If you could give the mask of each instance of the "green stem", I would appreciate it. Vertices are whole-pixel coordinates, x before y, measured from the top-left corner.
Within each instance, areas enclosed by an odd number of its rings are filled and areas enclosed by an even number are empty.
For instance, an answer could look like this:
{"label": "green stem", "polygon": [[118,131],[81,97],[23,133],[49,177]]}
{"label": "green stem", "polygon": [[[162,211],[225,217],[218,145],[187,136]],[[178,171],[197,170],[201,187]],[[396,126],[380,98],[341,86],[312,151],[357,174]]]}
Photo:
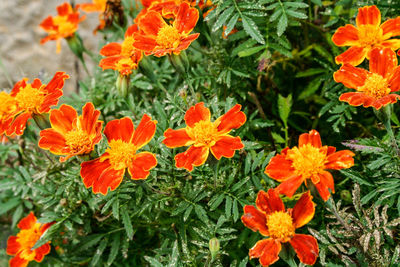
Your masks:
{"label": "green stem", "polygon": [[382,122],[390,138],[393,147],[398,157],[399,156],[400,158],[400,151],[394,134],[391,126],[391,122],[392,104],[391,106],[390,104],[383,107],[379,110],[374,109],[374,111],[376,115]]}
{"label": "green stem", "polygon": [[214,176],[214,189],[218,188],[217,187],[217,178],[219,169],[220,163],[222,159],[221,157],[220,161],[219,159],[217,164],[216,164]]}
{"label": "green stem", "polygon": [[337,219],[345,228],[348,231],[352,231],[352,230],[349,226],[340,216],[336,208],[336,206],[332,196],[326,201],[326,203],[329,208],[329,209],[332,213]]}

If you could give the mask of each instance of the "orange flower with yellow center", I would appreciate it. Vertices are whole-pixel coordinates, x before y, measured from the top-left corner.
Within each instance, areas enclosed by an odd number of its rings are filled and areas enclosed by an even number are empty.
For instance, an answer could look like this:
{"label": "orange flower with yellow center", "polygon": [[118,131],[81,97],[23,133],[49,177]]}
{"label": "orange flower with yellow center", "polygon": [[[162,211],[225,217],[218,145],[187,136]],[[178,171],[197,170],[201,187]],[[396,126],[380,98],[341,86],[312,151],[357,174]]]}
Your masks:
{"label": "orange flower with yellow center", "polygon": [[7,247],[6,254],[14,256],[9,262],[10,267],[20,267],[27,266],[29,262],[34,260],[38,262],[42,261],[45,255],[49,253],[51,249],[49,242],[35,249],[32,249],[36,243],[41,237],[44,233],[53,223],[41,224],[37,222],[37,219],[34,215],[32,211],[31,213],[20,221],[17,226],[21,229],[17,236],[10,236],[7,242]]}
{"label": "orange flower with yellow center", "polygon": [[254,247],[250,249],[249,253],[250,259],[259,258],[261,266],[268,266],[278,261],[281,248],[281,243],[289,242],[294,249],[301,262],[305,264],[312,265],[315,263],[319,253],[319,247],[316,239],[310,235],[296,234],[294,230],[307,224],[313,217],[315,212],[315,206],[312,201],[312,197],[309,192],[304,193],[295,205],[293,209],[285,209],[284,205],[277,191],[273,189],[269,189],[267,193],[263,191],[259,191],[256,201],[256,207],[249,205],[244,206],[244,214],[241,218],[244,225],[254,231],[259,231],[261,235],[270,237],[257,242]]}
{"label": "orange flower with yellow center", "polygon": [[0,109],[0,136],[1,136],[6,132],[10,125],[17,111],[17,103],[14,97],[13,97],[8,93],[7,93],[3,91],[1,92],[0,93],[0,104],[1,102]]}
{"label": "orange flower with yellow center", "polygon": [[125,34],[125,38],[122,44],[117,43],[113,42],[106,45],[100,50],[100,54],[107,57],[100,60],[99,66],[105,69],[111,69],[116,70],[122,75],[130,75],[134,69],[137,69],[139,63],[143,56],[142,52],[138,50],[133,47],[134,38],[133,36],[135,32],[138,32],[138,28],[137,25],[131,25],[127,30]]}
{"label": "orange flower with yellow center", "polygon": [[175,130],[169,128],[164,133],[165,138],[163,142],[168,148],[174,148],[184,146],[190,146],[188,150],[175,156],[176,167],[180,168],[184,168],[189,171],[193,171],[193,166],[199,166],[204,164],[208,157],[210,151],[218,161],[223,156],[229,158],[234,156],[235,150],[242,149],[244,146],[239,137],[234,137],[228,134],[232,129],[236,129],[242,126],[246,122],[246,117],[244,113],[240,111],[241,105],[237,104],[225,114],[213,122],[210,121],[211,117],[210,110],[204,106],[203,101],[190,108],[186,113],[184,117],[187,127],[181,129]]}
{"label": "orange flower with yellow center", "polygon": [[101,132],[103,122],[98,119],[101,111],[95,110],[93,103],[88,102],[82,109],[82,115],[78,116],[77,111],[69,105],[63,105],[58,109],[51,110],[50,115],[50,121],[52,128],[42,130],[40,133],[39,147],[48,150],[54,154],[59,155],[65,155],[65,157],[60,157],[60,162],[63,162],[76,155],[83,155],[88,154],[93,151],[94,147],[102,138]]}
{"label": "orange flower with yellow center", "polygon": [[309,131],[311,132],[300,135],[299,139],[299,143],[297,147],[290,148],[286,148],[278,155],[274,156],[266,167],[265,172],[267,175],[281,183],[276,189],[276,191],[291,198],[303,182],[310,181],[314,184],[320,195],[324,201],[328,200],[330,196],[329,188],[334,194],[334,180],[328,169],[338,170],[352,167],[354,164],[354,153],[348,150],[344,150],[336,152],[336,148],[331,146],[322,146],[320,135],[316,130]]}
{"label": "orange flower with yellow center", "polygon": [[103,155],[96,159],[82,163],[80,173],[84,183],[87,188],[92,187],[93,193],[99,193],[106,195],[109,188],[114,191],[121,183],[127,168],[132,180],[147,179],[149,171],[157,165],[157,161],[155,155],[149,152],[143,152],[137,153],[137,151],[147,144],[153,137],[155,133],[157,121],[153,120],[145,113],[135,131],[132,119],[126,117],[121,119],[113,120],[107,123],[104,132],[108,140],[108,147]]}
{"label": "orange flower with yellow center", "polygon": [[15,84],[10,94],[15,100],[17,104],[17,112],[18,112],[10,126],[5,133],[10,136],[11,134],[22,135],[25,129],[27,121],[34,115],[46,113],[50,112],[50,107],[58,104],[58,100],[63,94],[62,88],[63,88],[65,79],[70,77],[64,72],[57,72],[52,79],[47,85],[41,83],[40,79],[35,79],[31,84],[26,82],[29,79],[23,79]]}
{"label": "orange flower with yellow center", "polygon": [[97,30],[100,30],[104,28],[105,26],[104,14],[103,14],[106,10],[107,4],[107,0],[93,0],[92,3],[85,3],[76,5],[76,8],[88,13],[93,12],[101,12],[101,14],[99,14],[99,19],[100,23],[95,30],[94,32],[95,34]]}
{"label": "orange flower with yellow center", "polygon": [[359,8],[356,20],[356,27],[350,24],[340,27],[335,33],[332,38],[332,41],[338,46],[351,46],[348,50],[335,58],[337,64],[342,64],[347,63],[356,66],[363,62],[365,58],[369,59],[371,50],[376,47],[381,48],[389,48],[393,50],[396,50],[400,48],[400,39],[389,39],[392,37],[400,35],[400,17],[393,19],[389,19],[381,25],[381,14],[379,10],[376,6],[367,6]]}
{"label": "orange flower with yellow center", "polygon": [[61,52],[61,46],[60,39],[72,37],[78,29],[78,24],[86,18],[84,17],[79,17],[79,12],[75,11],[67,1],[61,5],[57,7],[58,15],[54,17],[50,16],[43,20],[40,26],[49,34],[40,41],[41,45],[42,44],[50,40],[57,40],[57,53]]}
{"label": "orange flower with yellow center", "polygon": [[358,92],[348,92],[341,95],[339,100],[347,102],[351,105],[355,106],[374,107],[375,109],[379,109],[383,106],[396,102],[400,99],[400,95],[392,93],[400,90],[400,69],[396,54],[389,48],[380,49],[376,48],[371,51],[369,66],[369,71],[355,67],[349,64],[344,64],[338,71],[334,73],[334,80],[343,84],[347,87],[355,89]]}
{"label": "orange flower with yellow center", "polygon": [[177,55],[183,50],[187,49],[194,40],[198,38],[199,33],[194,34],[190,34],[196,25],[199,17],[198,9],[190,7],[188,3],[184,2],[174,9],[169,12],[173,14],[173,18],[167,22],[163,16],[163,15],[158,12],[150,10],[138,20],[138,24],[140,31],[134,35],[135,40],[133,44],[134,47],[142,51],[147,55],[152,54],[158,57],[173,53]]}

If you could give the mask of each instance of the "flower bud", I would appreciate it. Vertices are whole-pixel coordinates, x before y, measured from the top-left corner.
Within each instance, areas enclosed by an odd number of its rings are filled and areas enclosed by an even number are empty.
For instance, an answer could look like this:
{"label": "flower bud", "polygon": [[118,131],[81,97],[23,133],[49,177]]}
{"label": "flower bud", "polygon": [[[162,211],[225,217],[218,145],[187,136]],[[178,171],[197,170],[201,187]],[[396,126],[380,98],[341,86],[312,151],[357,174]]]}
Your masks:
{"label": "flower bud", "polygon": [[220,244],[219,240],[215,237],[211,239],[210,238],[209,245],[209,249],[211,254],[212,260],[214,260],[216,256],[217,255],[220,248]]}
{"label": "flower bud", "polygon": [[128,93],[130,77],[129,75],[119,75],[117,79],[116,84],[117,91],[119,96],[124,98],[127,97]]}

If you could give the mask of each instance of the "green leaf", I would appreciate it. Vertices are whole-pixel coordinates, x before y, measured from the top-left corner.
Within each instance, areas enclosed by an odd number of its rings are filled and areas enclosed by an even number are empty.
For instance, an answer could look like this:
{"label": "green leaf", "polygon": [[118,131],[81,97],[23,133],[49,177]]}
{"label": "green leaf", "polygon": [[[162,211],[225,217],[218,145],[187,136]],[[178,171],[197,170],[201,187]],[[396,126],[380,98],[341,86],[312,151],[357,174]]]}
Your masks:
{"label": "green leaf", "polygon": [[255,23],[252,19],[248,17],[243,15],[241,18],[242,18],[242,21],[243,27],[246,33],[248,33],[253,39],[262,44],[265,44],[265,41],[263,37],[258,29],[257,25]]}
{"label": "green leaf", "polygon": [[366,181],[362,178],[354,174],[355,173],[349,170],[340,170],[340,174],[341,173],[345,176],[351,179],[357,183],[366,185],[370,186],[374,186],[372,184]]}
{"label": "green leaf", "polygon": [[17,206],[21,203],[21,201],[20,197],[15,197],[17,198],[13,198],[4,203],[0,203],[0,215],[1,215],[12,209]]}
{"label": "green leaf", "polygon": [[323,4],[321,0],[311,0],[311,2],[321,7],[323,6]]}
{"label": "green leaf", "polygon": [[302,100],[313,95],[320,87],[323,81],[322,77],[318,77],[314,79],[313,79],[307,86],[300,94],[298,97],[299,100]]}
{"label": "green leaf", "polygon": [[266,46],[255,46],[257,47],[253,47],[242,51],[238,53],[238,56],[241,57],[246,57],[254,54],[266,48],[264,47]]}
{"label": "green leaf", "polygon": [[300,2],[296,2],[291,1],[287,2],[284,2],[284,6],[288,7],[289,8],[307,8],[308,6],[308,4]]}
{"label": "green leaf", "polygon": [[232,31],[236,24],[238,20],[239,16],[239,14],[237,13],[233,15],[229,21],[226,26],[226,28],[224,32],[226,36]]}
{"label": "green leaf", "polygon": [[121,216],[128,238],[131,239],[133,238],[134,230],[133,232],[133,227],[126,207],[123,207],[121,210]]}
{"label": "green leaf", "polygon": [[220,15],[219,16],[214,24],[213,28],[212,26],[212,31],[214,32],[218,30],[218,29],[222,27],[232,14],[234,12],[235,8],[236,7],[232,6],[228,8]]}
{"label": "green leaf", "polygon": [[203,207],[199,205],[196,205],[194,209],[195,209],[195,212],[198,218],[206,224],[210,223],[209,222],[209,219],[207,215],[207,213]]}
{"label": "green leaf", "polygon": [[306,15],[303,13],[299,12],[289,9],[288,8],[287,13],[288,15],[292,17],[294,17],[300,19],[306,19],[308,18],[307,15]]}
{"label": "green leaf", "polygon": [[228,196],[226,196],[225,209],[225,216],[226,218],[230,218],[232,213],[232,198]]}
{"label": "green leaf", "polygon": [[176,267],[180,266],[178,265],[179,253],[178,246],[178,242],[179,241],[175,240],[174,245],[172,252],[170,264],[167,266],[172,267]]}
{"label": "green leaf", "polygon": [[286,98],[279,94],[278,97],[278,107],[279,115],[284,124],[287,125],[289,115],[291,110],[292,102],[292,96],[291,94],[287,97]]}
{"label": "green leaf", "polygon": [[14,228],[17,223],[21,218],[23,213],[23,205],[19,205],[15,211],[14,212],[12,218],[12,228]]}
{"label": "green leaf", "polygon": [[278,22],[277,29],[277,35],[280,36],[283,34],[286,29],[288,25],[288,21],[287,16],[285,12],[283,12]]}
{"label": "green leaf", "polygon": [[95,253],[91,261],[89,266],[97,266],[98,263],[100,258],[108,243],[108,239],[106,236],[101,242],[98,248],[97,248]]}
{"label": "green leaf", "polygon": [[115,259],[118,254],[120,247],[120,233],[118,232],[113,235],[113,240],[112,242],[110,251],[109,256],[107,261],[107,265],[110,266],[111,266]]}
{"label": "green leaf", "polygon": [[144,256],[145,260],[149,262],[150,264],[150,266],[155,267],[164,267],[164,265],[160,263],[157,259],[147,256]]}
{"label": "green leaf", "polygon": [[232,209],[233,213],[233,219],[235,223],[238,220],[239,216],[239,212],[237,200],[236,199],[233,201],[233,205]]}
{"label": "green leaf", "polygon": [[211,200],[209,203],[210,207],[210,211],[212,211],[219,207],[219,206],[222,202],[224,199],[225,194],[221,194],[217,196],[211,204],[210,205]]}

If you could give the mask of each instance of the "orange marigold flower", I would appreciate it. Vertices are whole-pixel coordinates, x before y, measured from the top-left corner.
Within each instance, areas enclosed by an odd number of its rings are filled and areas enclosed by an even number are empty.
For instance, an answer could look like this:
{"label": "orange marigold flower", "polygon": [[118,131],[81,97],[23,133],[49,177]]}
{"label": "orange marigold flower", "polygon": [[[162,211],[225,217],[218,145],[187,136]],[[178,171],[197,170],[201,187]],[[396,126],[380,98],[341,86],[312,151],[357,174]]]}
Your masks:
{"label": "orange marigold flower", "polygon": [[100,111],[95,109],[93,104],[89,102],[82,109],[82,115],[78,116],[76,111],[73,107],[64,104],[58,109],[54,109],[50,111],[50,121],[52,128],[42,130],[40,133],[39,147],[48,150],[54,154],[59,155],[65,155],[65,157],[60,157],[60,162],[63,162],[76,155],[81,155],[88,154],[93,151],[94,147],[102,138],[101,132],[103,122],[98,119],[100,115]]}
{"label": "orange marigold flower", "polygon": [[113,120],[107,123],[104,132],[108,140],[109,147],[101,157],[81,164],[81,169],[80,173],[84,183],[87,188],[92,187],[93,193],[100,193],[106,196],[108,188],[115,190],[122,180],[127,167],[132,180],[146,179],[149,175],[149,171],[157,165],[157,161],[155,155],[149,152],[145,152],[137,153],[137,151],[148,143],[153,137],[155,133],[157,121],[153,120],[146,113],[142,118],[136,130],[131,119],[127,117],[120,119]]}
{"label": "orange marigold flower", "polygon": [[27,120],[35,114],[41,114],[50,112],[50,107],[58,104],[59,99],[63,94],[62,88],[64,85],[64,81],[70,77],[64,72],[57,72],[52,79],[47,85],[41,83],[40,79],[35,79],[31,84],[27,82],[28,78],[25,78],[15,84],[11,92],[11,96],[16,100],[18,113],[15,117],[9,128],[6,130],[6,134],[10,135],[14,134],[18,135],[22,135],[26,127]]}
{"label": "orange marigold flower", "polygon": [[188,3],[185,2],[180,4],[178,8],[173,10],[174,18],[171,20],[166,21],[164,17],[159,12],[153,11],[148,11],[143,17],[139,19],[138,24],[140,31],[134,37],[135,41],[133,42],[133,46],[138,49],[145,52],[146,55],[153,54],[158,57],[173,53],[177,55],[183,50],[187,49],[192,42],[198,38],[199,33],[194,34],[190,34],[194,28],[198,20],[199,16],[198,9],[190,7]]}
{"label": "orange marigold flower", "polygon": [[108,0],[93,0],[92,3],[85,3],[76,5],[76,8],[88,13],[93,12],[101,12],[101,14],[99,14],[99,19],[100,23],[95,30],[94,32],[95,34],[97,30],[100,30],[104,28],[105,26],[104,14],[102,14],[106,11],[107,1]]}
{"label": "orange marigold flower", "polygon": [[381,14],[379,10],[376,6],[367,6],[359,8],[356,20],[356,27],[350,24],[340,27],[335,33],[332,38],[332,41],[338,46],[351,46],[348,50],[335,58],[337,64],[342,64],[347,63],[356,66],[363,62],[365,58],[369,59],[371,50],[376,47],[384,48],[385,47],[395,50],[400,49],[400,39],[390,39],[391,37],[400,35],[400,16],[394,19],[389,19],[381,25]]}
{"label": "orange marigold flower", "polygon": [[7,130],[9,128],[12,121],[17,112],[17,102],[14,97],[10,95],[10,94],[3,91],[1,92],[0,93],[0,104],[1,102],[0,109],[0,136],[2,136]]}
{"label": "orange marigold flower", "polygon": [[257,242],[254,247],[250,249],[249,253],[250,259],[259,258],[261,266],[268,266],[278,261],[281,248],[281,243],[289,242],[294,249],[300,261],[305,264],[312,265],[315,263],[319,253],[319,249],[317,241],[313,236],[302,234],[296,234],[294,230],[307,224],[313,217],[315,212],[315,205],[312,201],[312,197],[309,192],[304,193],[295,205],[293,209],[289,209],[285,210],[284,204],[277,193],[274,189],[269,189],[267,193],[263,191],[259,191],[256,201],[256,207],[249,205],[244,206],[244,214],[241,218],[244,225],[254,231],[258,231],[261,235],[270,237]]}
{"label": "orange marigold flower", "polygon": [[10,236],[7,242],[7,247],[6,254],[14,256],[9,262],[10,267],[23,267],[27,266],[29,262],[34,260],[38,262],[42,261],[45,255],[49,253],[51,249],[49,242],[33,250],[32,249],[37,241],[39,240],[44,233],[53,223],[49,223],[43,224],[37,222],[37,219],[34,215],[32,211],[31,213],[20,221],[17,226],[21,229],[17,236]]}
{"label": "orange marigold flower", "polygon": [[236,129],[242,126],[246,122],[246,117],[244,113],[240,111],[241,105],[237,104],[226,113],[213,122],[210,121],[211,116],[209,108],[204,107],[203,101],[190,108],[186,113],[184,119],[186,123],[187,127],[181,129],[175,130],[169,128],[164,133],[165,138],[163,142],[168,148],[174,148],[184,146],[190,146],[188,150],[175,156],[176,168],[184,168],[189,171],[193,171],[193,166],[199,166],[205,163],[208,157],[210,150],[214,157],[219,160],[223,157],[232,158],[236,150],[241,149],[244,147],[240,137],[234,137],[228,134],[232,129]]}
{"label": "orange marigold flower", "polygon": [[389,48],[380,49],[376,48],[371,51],[369,66],[369,71],[355,67],[349,64],[344,64],[338,71],[334,73],[334,80],[343,84],[347,87],[355,89],[358,92],[348,92],[341,95],[339,99],[346,102],[354,106],[374,107],[375,109],[379,109],[383,106],[396,102],[400,97],[398,94],[392,94],[392,93],[400,90],[400,69],[396,54]]}
{"label": "orange marigold flower", "polygon": [[276,189],[276,191],[291,198],[301,184],[309,179],[315,186],[323,200],[326,201],[330,198],[329,188],[334,194],[334,181],[331,173],[326,170],[331,169],[336,170],[353,167],[354,163],[354,153],[348,150],[344,150],[336,152],[336,148],[331,146],[322,146],[320,135],[316,130],[312,130],[299,136],[299,145],[292,148],[286,148],[278,155],[274,156],[266,167],[265,172],[267,175],[281,183]]}
{"label": "orange marigold flower", "polygon": [[136,23],[128,28],[125,34],[125,38],[122,44],[114,42],[106,45],[100,50],[100,54],[107,57],[100,61],[99,66],[105,69],[110,69],[117,70],[122,75],[128,75],[132,73],[132,70],[137,69],[139,63],[143,56],[141,51],[138,50],[133,47],[134,37],[134,33],[138,32],[138,28]]}
{"label": "orange marigold flower", "polygon": [[79,12],[75,11],[67,1],[61,5],[57,7],[58,15],[54,17],[50,16],[43,20],[40,25],[49,35],[42,39],[41,39],[40,43],[42,44],[50,40],[57,40],[57,53],[61,52],[61,46],[60,39],[72,37],[78,28],[78,24],[86,18],[84,16],[79,18]]}

